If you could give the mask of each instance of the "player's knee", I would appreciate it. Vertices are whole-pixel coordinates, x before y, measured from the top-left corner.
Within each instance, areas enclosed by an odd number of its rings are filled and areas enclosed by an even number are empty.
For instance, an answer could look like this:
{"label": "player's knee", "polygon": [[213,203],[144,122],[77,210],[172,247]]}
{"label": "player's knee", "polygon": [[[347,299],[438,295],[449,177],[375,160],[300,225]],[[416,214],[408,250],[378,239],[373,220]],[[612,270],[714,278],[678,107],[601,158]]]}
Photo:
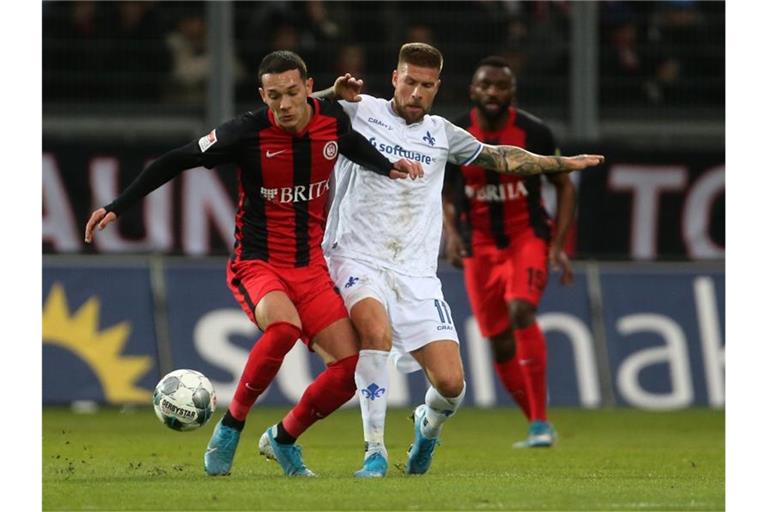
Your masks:
{"label": "player's knee", "polygon": [[350,399],[356,394],[356,386],[354,377],[359,355],[355,354],[339,360],[329,366],[329,368],[333,367],[336,371],[336,375],[339,391],[350,396],[347,398]]}
{"label": "player's knee", "polygon": [[391,349],[392,341],[389,326],[380,322],[370,321],[372,322],[363,322],[363,325],[357,326],[361,344],[361,348],[365,350],[377,350],[388,351]]}
{"label": "player's knee", "polygon": [[510,319],[515,329],[524,328],[535,322],[536,318],[536,309],[534,305],[527,301],[523,300],[513,300],[509,305],[509,309]]}
{"label": "player's knee", "polygon": [[448,373],[437,376],[432,384],[442,396],[449,398],[459,396],[464,388],[464,377],[463,372],[459,371],[458,372]]}
{"label": "player's knee", "polygon": [[515,357],[516,349],[515,339],[510,327],[501,333],[490,338],[493,353],[495,361],[501,363],[509,360]]}

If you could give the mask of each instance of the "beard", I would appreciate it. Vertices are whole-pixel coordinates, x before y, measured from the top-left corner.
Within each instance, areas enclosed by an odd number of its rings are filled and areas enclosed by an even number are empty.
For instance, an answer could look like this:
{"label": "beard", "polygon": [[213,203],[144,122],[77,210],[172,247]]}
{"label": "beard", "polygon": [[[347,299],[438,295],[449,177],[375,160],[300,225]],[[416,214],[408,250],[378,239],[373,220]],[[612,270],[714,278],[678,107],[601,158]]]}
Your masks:
{"label": "beard", "polygon": [[497,121],[507,114],[507,112],[511,104],[511,101],[507,101],[502,103],[498,103],[498,109],[495,111],[487,109],[484,104],[476,100],[472,100],[471,102],[481,113],[487,120],[493,123]]}

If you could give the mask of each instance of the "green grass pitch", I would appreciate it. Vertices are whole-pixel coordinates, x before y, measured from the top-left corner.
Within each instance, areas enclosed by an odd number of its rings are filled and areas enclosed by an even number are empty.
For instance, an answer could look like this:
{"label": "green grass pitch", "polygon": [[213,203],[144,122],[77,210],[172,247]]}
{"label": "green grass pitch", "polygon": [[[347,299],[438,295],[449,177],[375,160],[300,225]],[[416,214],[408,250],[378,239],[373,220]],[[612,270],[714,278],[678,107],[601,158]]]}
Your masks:
{"label": "green grass pitch", "polygon": [[385,479],[361,481],[351,477],[362,459],[362,433],[357,409],[345,409],[317,424],[301,438],[306,464],[320,476],[315,479],[286,479],[277,464],[259,457],[257,443],[264,429],[281,418],[286,409],[257,407],[251,413],[230,476],[212,478],[203,474],[202,457],[210,433],[221,411],[200,431],[177,433],[161,425],[149,408],[124,411],[108,408],[93,414],[73,414],[69,409],[49,408],[43,409],[43,510],[586,510],[725,510],[725,412],[703,409],[658,413],[625,409],[603,410],[552,409],[550,416],[560,435],[555,449],[514,449],[511,444],[522,437],[526,426],[518,409],[463,409],[446,425],[429,474],[416,477],[403,475],[401,468],[413,433],[407,410],[389,410],[386,436],[390,457],[390,472]]}

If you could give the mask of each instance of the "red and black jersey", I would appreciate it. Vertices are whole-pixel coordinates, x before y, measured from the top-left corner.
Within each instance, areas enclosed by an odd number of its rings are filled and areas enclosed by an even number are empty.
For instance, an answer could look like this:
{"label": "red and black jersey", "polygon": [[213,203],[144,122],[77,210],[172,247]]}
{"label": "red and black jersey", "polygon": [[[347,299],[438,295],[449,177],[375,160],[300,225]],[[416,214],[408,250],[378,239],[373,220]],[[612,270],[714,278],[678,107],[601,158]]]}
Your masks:
{"label": "red and black jersey", "polygon": [[235,228],[234,260],[264,260],[277,267],[302,267],[323,261],[321,245],[326,219],[326,205],[329,195],[329,180],[339,153],[375,172],[387,175],[391,167],[390,162],[371,146],[362,135],[352,129],[349,118],[338,103],[308,97],[313,112],[309,123],[301,133],[291,134],[278,126],[271,111],[265,107],[242,115],[221,125],[199,140],[165,154],[150,165],[107,210],[119,213],[131,204],[186,169],[197,166],[213,167],[229,163],[237,164],[239,175],[239,194]]}
{"label": "red and black jersey", "polygon": [[[543,205],[541,194],[541,176],[521,177],[506,175],[471,164],[459,167],[448,165],[446,176],[453,190],[452,200],[455,206],[457,227],[468,250],[477,245],[494,245],[499,248],[506,248],[518,232],[529,229],[538,237],[548,241],[551,236],[551,220]],[[494,145],[514,145],[538,154],[549,155],[556,154],[557,148],[552,132],[541,120],[524,111],[510,107],[507,123],[499,131],[486,131],[480,127],[477,108],[473,108],[470,112],[454,122],[484,143]]]}

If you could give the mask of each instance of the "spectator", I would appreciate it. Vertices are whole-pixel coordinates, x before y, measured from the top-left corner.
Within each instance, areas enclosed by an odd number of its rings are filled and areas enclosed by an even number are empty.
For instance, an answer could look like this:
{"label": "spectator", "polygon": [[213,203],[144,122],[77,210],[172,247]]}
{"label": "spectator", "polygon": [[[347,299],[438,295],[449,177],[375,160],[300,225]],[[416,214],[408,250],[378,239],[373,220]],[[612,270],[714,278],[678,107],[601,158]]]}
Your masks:
{"label": "spectator", "polygon": [[92,99],[104,96],[104,90],[96,80],[104,74],[104,58],[101,41],[104,34],[102,10],[100,5],[93,1],[75,1],[77,2],[45,3],[47,9],[44,14],[43,75],[43,95],[45,99]]}
{"label": "spectator", "polygon": [[675,104],[697,99],[698,85],[702,80],[694,74],[704,66],[698,50],[708,42],[708,35],[704,29],[703,18],[695,2],[687,1],[660,2],[656,11],[651,17],[651,26],[649,32],[651,47],[654,51],[655,60],[654,73],[648,88],[649,98],[653,104]]}
{"label": "spectator", "polygon": [[155,2],[123,1],[108,4],[113,8],[113,19],[108,26],[112,29],[108,43],[107,68],[111,75],[110,97],[115,100],[123,100],[130,101],[159,99],[163,84],[166,80],[170,70],[170,56],[164,40],[164,33],[157,17]]}
{"label": "spectator", "polygon": [[413,23],[408,26],[404,38],[404,42],[418,42],[433,45],[435,42],[434,31],[430,26],[424,23],[418,22],[417,23]]}
{"label": "spectator", "polygon": [[613,2],[606,4],[602,17],[604,31],[602,36],[603,42],[600,55],[601,97],[606,103],[623,104],[630,102],[645,103],[647,95],[646,90],[647,84],[648,68],[641,50],[640,31],[637,15],[629,3],[625,2]]}
{"label": "spectator", "polygon": [[[178,21],[176,30],[167,35],[166,41],[172,60],[172,79],[169,89],[169,97],[181,103],[200,104],[205,101],[207,85],[210,74],[210,59],[207,42],[207,29],[205,20],[201,14],[190,14],[183,17]],[[233,54],[232,61],[236,81],[242,79],[244,72],[243,67]]]}
{"label": "spectator", "polygon": [[335,67],[335,72],[339,75],[349,73],[356,77],[364,77],[366,74],[366,57],[364,48],[360,45],[354,44],[349,44],[340,47]]}

